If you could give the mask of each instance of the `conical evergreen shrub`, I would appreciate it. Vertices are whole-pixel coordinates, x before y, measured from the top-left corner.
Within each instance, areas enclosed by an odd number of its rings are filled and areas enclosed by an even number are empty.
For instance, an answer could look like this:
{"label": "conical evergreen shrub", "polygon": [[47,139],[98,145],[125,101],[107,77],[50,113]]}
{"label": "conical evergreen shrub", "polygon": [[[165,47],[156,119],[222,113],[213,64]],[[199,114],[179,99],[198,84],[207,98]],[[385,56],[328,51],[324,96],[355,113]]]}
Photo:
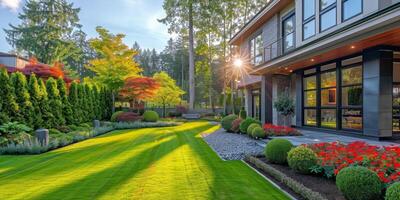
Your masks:
{"label": "conical evergreen shrub", "polygon": [[95,119],[95,113],[93,103],[94,100],[92,94],[92,89],[89,85],[85,84],[85,97],[87,109],[87,116],[88,120],[92,120]]}
{"label": "conical evergreen shrub", "polygon": [[41,126],[41,128],[53,128],[53,122],[55,121],[55,117],[52,112],[50,108],[49,100],[46,86],[43,80],[41,78],[38,80],[40,91],[41,96],[39,104],[41,111],[43,122]]}
{"label": "conical evergreen shrub", "polygon": [[62,104],[62,113],[66,124],[73,124],[74,120],[73,112],[68,97],[66,85],[63,79],[62,78],[58,78],[57,81],[57,87],[59,91]]}
{"label": "conical evergreen shrub", "polygon": [[11,78],[15,93],[15,100],[19,107],[19,111],[16,113],[16,117],[15,121],[17,121],[28,126],[32,126],[33,120],[33,116],[34,112],[32,104],[30,100],[30,95],[28,89],[27,81],[25,75],[24,76],[21,72],[17,72],[12,74]]}
{"label": "conical evergreen shrub", "polygon": [[32,124],[33,128],[37,129],[43,127],[43,123],[44,123],[42,116],[41,103],[41,97],[42,99],[41,89],[39,85],[38,81],[35,74],[32,74],[29,79],[28,88],[28,89],[30,96],[30,100],[32,104],[33,109],[33,113],[31,117],[32,119]]}
{"label": "conical evergreen shrub", "polygon": [[68,99],[69,97],[69,102],[70,102],[73,113],[73,121],[72,123],[76,125],[80,124],[82,121],[82,113],[81,109],[79,96],[78,93],[78,88],[79,86],[77,82],[72,82],[72,85],[71,83]]}
{"label": "conical evergreen shrub", "polygon": [[16,103],[14,91],[6,69],[2,68],[4,69],[0,69],[0,93],[1,97],[0,118],[0,124],[6,123],[7,122],[14,121],[16,118],[15,113],[19,113],[19,107],[17,103]]}
{"label": "conical evergreen shrub", "polygon": [[54,117],[52,121],[48,123],[50,123],[52,127],[56,127],[60,126],[65,125],[65,119],[63,115],[62,108],[62,103],[59,90],[58,91],[56,79],[50,78],[46,81],[46,87],[48,95],[49,105],[51,109],[51,113],[52,113]]}

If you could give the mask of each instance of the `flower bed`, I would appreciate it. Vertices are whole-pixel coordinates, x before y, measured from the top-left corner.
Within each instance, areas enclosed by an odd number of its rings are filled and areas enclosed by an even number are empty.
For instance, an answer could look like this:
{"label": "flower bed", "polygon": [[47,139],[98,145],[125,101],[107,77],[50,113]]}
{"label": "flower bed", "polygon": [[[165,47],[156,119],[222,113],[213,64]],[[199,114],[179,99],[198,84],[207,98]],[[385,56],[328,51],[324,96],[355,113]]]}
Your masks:
{"label": "flower bed", "polygon": [[302,134],[297,130],[293,128],[285,126],[279,126],[271,124],[265,124],[263,127],[265,131],[267,136],[301,136]]}
{"label": "flower bed", "polygon": [[392,146],[380,147],[368,144],[364,142],[357,141],[347,145],[336,142],[332,143],[323,143],[308,145],[317,155],[318,159],[318,166],[313,171],[317,173],[319,172],[328,177],[332,177],[337,175],[341,169],[350,166],[364,166],[377,173],[380,179],[386,186],[392,183],[400,180],[400,147]]}

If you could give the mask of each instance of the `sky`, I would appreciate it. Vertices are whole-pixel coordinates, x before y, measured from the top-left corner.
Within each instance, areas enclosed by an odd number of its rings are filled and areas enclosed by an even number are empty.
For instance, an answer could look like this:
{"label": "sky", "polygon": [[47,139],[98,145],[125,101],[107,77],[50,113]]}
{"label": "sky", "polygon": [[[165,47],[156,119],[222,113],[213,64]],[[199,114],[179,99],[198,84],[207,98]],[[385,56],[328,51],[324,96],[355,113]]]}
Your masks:
{"label": "sky", "polygon": [[[73,3],[75,7],[81,8],[79,15],[81,24],[83,25],[83,30],[87,33],[89,38],[97,37],[95,30],[96,26],[102,26],[114,33],[122,33],[126,35],[124,42],[131,47],[136,40],[142,48],[154,48],[158,51],[162,51],[166,45],[168,40],[171,36],[168,34],[167,27],[156,20],[165,16],[162,6],[163,0],[67,0]],[[0,0],[0,52],[7,52],[13,48],[7,43],[3,29],[8,28],[10,23],[14,25],[19,24],[18,13],[26,0]]]}

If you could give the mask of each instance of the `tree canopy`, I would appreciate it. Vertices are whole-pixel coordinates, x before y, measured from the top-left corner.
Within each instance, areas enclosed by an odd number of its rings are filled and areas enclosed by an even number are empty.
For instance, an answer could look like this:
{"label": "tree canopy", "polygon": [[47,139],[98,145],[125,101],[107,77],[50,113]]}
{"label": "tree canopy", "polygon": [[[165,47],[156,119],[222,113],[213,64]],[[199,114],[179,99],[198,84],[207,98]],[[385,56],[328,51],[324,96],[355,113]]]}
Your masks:
{"label": "tree canopy", "polygon": [[159,89],[158,89],[153,97],[149,99],[149,103],[152,105],[156,106],[160,106],[164,107],[168,105],[171,106],[178,105],[182,101],[181,97],[184,93],[184,91],[179,88],[176,84],[175,80],[170,77],[167,73],[162,71],[162,72],[155,73],[153,77],[160,85]]}

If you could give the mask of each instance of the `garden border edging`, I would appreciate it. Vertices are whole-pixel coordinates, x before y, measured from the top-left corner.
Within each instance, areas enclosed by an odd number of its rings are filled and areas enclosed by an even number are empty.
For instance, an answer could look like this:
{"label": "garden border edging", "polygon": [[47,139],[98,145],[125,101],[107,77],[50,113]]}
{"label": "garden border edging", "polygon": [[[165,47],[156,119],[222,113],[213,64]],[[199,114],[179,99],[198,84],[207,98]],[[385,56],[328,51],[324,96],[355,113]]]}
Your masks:
{"label": "garden border edging", "polygon": [[[302,184],[295,180],[287,176],[281,172],[272,167],[253,156],[247,156],[245,157],[244,161],[254,165],[261,170],[266,173],[270,175],[288,187],[296,193],[309,200],[328,200],[325,198],[319,193],[308,188]],[[255,171],[259,172],[256,168]]]}

